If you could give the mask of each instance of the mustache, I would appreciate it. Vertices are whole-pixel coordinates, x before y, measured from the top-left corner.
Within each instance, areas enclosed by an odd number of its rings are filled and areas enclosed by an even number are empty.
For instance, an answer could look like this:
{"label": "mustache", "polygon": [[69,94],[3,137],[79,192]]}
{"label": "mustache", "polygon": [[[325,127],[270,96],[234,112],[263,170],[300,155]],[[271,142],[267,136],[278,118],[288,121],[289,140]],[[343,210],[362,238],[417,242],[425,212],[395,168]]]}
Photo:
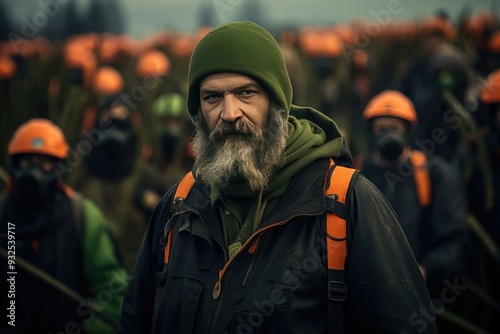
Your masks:
{"label": "mustache", "polygon": [[213,141],[219,141],[224,140],[226,136],[231,135],[238,135],[254,137],[258,137],[262,136],[262,129],[255,125],[249,121],[242,119],[240,119],[233,122],[220,121],[217,125],[209,135],[209,139]]}

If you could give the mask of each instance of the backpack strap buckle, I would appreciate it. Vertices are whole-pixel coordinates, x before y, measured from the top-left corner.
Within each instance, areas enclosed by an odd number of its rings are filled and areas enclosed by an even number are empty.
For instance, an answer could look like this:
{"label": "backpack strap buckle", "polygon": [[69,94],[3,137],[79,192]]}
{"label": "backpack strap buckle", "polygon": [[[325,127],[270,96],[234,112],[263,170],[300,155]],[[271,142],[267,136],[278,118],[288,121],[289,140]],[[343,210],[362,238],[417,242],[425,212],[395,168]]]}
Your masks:
{"label": "backpack strap buckle", "polygon": [[338,302],[345,301],[347,297],[347,287],[345,283],[340,281],[336,281],[330,280],[328,283],[328,296],[330,300]]}

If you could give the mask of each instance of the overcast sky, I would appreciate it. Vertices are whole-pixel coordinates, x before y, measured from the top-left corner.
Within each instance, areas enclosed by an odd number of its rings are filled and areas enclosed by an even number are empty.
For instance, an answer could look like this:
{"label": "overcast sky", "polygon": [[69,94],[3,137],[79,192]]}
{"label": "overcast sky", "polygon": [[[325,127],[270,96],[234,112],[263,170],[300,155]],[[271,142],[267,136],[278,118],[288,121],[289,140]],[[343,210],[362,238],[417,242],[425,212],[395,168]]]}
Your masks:
{"label": "overcast sky", "polygon": [[[386,10],[391,1],[400,5],[396,8],[401,9],[394,19],[415,18],[426,16],[441,8],[447,9],[452,19],[456,19],[464,6],[468,6],[473,10],[490,9],[493,1],[499,6],[500,0],[309,0],[271,0],[267,1],[259,0],[264,18],[274,25],[295,24],[299,25],[316,23],[320,24],[349,21],[356,17],[373,18],[372,13]],[[241,18],[246,3],[257,0],[143,0],[124,0],[128,20],[128,27],[133,34],[140,35],[165,26],[172,26],[182,30],[192,31],[196,28],[200,14],[200,5],[204,5],[212,10],[217,24],[233,19]],[[218,5],[218,12],[215,5]]]}
{"label": "overcast sky", "polygon": [[[122,0],[127,32],[137,37],[141,37],[162,28],[167,28],[192,32],[198,27],[200,15],[200,6],[204,6],[206,12],[213,16],[215,25],[231,20],[244,18],[250,2],[259,2],[262,19],[270,25],[278,27],[283,25],[328,24],[340,22],[346,22],[356,18],[374,19],[374,14],[383,11],[387,11],[391,2],[398,9],[397,14],[392,14],[390,20],[397,20],[409,18],[420,18],[431,14],[439,9],[445,9],[454,21],[464,8],[468,7],[473,11],[491,9],[494,2],[496,8],[500,8],[500,0],[307,0],[170,0]],[[48,2],[57,0],[0,0],[8,5],[15,22],[28,10],[40,10],[40,2]],[[83,8],[91,0],[60,0],[78,2]]]}

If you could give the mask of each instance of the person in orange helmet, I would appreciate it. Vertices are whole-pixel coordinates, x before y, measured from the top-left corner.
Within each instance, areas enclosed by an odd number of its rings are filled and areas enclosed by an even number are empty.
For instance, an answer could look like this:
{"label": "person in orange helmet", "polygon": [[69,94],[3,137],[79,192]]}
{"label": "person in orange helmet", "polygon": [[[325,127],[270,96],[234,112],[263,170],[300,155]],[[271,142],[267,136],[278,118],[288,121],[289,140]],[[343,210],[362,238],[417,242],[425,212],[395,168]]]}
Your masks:
{"label": "person in orange helmet", "polygon": [[[372,145],[368,154],[364,157],[361,168],[364,174],[386,197],[399,217],[401,225],[415,256],[432,298],[440,299],[444,280],[452,280],[463,273],[465,261],[469,253],[466,220],[467,213],[464,192],[452,167],[443,159],[435,155],[427,156],[421,151],[411,149],[407,142],[407,135],[410,128],[417,123],[417,116],[412,102],[401,92],[393,90],[386,90],[373,97],[364,110],[363,116],[367,123]],[[438,320],[438,329],[440,333],[448,332],[446,326]],[[448,303],[446,309],[456,309],[454,303]]]}
{"label": "person in orange helmet", "polygon": [[[111,231],[116,241],[120,259],[127,270],[132,271],[149,216],[165,191],[168,189],[167,181],[161,172],[151,164],[142,160],[140,155],[142,150],[141,136],[139,131],[141,119],[139,111],[131,108],[117,94],[109,97],[97,107],[93,128],[90,130],[92,141],[92,148],[83,160],[84,167],[81,175],[75,183],[75,188],[90,198],[100,207],[107,219]],[[86,137],[82,135],[80,140],[85,141]]]}
{"label": "person in orange helmet", "polygon": [[[9,258],[0,257],[1,294],[0,302],[3,312],[7,311],[7,321],[0,322],[0,333],[59,333],[71,328],[76,332],[97,333],[113,333],[115,328],[102,321],[88,305],[89,301],[93,301],[98,309],[115,318],[119,313],[128,277],[116,258],[114,245],[107,230],[104,216],[94,203],[60,181],[57,166],[67,158],[70,150],[64,134],[60,128],[47,119],[35,118],[21,125],[12,136],[7,150],[11,159],[9,188],[0,195],[0,249],[8,251]],[[21,265],[21,258],[59,282],[50,284]],[[80,303],[69,297],[61,283],[80,296]],[[12,284],[5,284],[8,277]]]}

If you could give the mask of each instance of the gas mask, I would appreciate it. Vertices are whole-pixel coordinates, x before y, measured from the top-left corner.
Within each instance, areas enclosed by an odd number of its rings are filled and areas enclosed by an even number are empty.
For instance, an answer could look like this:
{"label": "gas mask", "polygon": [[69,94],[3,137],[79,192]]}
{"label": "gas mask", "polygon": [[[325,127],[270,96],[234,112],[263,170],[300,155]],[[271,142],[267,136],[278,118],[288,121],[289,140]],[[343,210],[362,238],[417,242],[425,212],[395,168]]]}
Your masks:
{"label": "gas mask", "polygon": [[402,153],[405,146],[405,138],[400,134],[396,132],[392,131],[387,131],[376,137],[376,146],[378,149],[382,158],[387,161],[395,161]]}
{"label": "gas mask", "polygon": [[109,180],[118,180],[126,176],[132,171],[137,152],[138,139],[129,122],[118,119],[114,119],[109,121],[114,129],[104,134],[102,140],[87,157],[86,162],[88,167],[93,174]]}
{"label": "gas mask", "polygon": [[134,134],[129,123],[121,120],[112,120],[111,123],[114,129],[108,133],[104,134],[104,137],[100,145],[102,149],[105,156],[106,157],[111,160],[119,159],[128,154],[130,154],[130,149],[131,145],[134,140]]}
{"label": "gas mask", "polygon": [[57,177],[54,171],[48,172],[43,171],[40,167],[35,166],[31,166],[26,168],[18,168],[14,170],[13,175],[14,183],[13,192],[14,200],[24,209],[31,211],[40,211],[44,209],[50,201],[56,187]]}

